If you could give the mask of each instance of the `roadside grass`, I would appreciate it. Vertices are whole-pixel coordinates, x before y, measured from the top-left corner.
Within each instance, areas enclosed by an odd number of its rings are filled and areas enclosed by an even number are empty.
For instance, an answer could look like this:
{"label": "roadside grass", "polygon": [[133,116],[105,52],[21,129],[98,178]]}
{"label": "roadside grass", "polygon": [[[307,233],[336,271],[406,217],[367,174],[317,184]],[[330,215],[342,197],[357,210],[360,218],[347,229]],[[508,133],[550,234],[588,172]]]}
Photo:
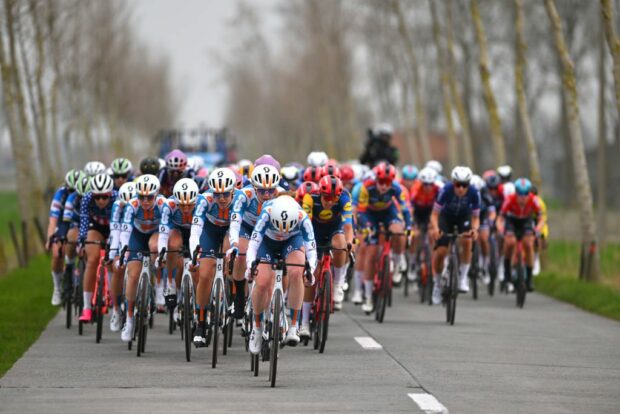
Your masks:
{"label": "roadside grass", "polygon": [[4,375],[10,368],[38,338],[45,327],[58,310],[50,304],[52,288],[52,282],[48,271],[49,267],[49,257],[41,255],[32,260],[26,268],[14,270],[0,279],[0,377]]}
{"label": "roadside grass", "polygon": [[620,244],[608,244],[601,252],[601,270],[602,278],[601,283],[592,283],[584,281],[578,279],[580,255],[580,243],[572,242],[553,240],[549,245],[543,265],[543,272],[535,280],[535,286],[538,291],[563,301],[568,302],[586,310],[620,321]]}
{"label": "roadside grass", "polygon": [[15,192],[0,192],[0,238],[5,240],[8,244],[10,239],[9,222],[12,221],[17,224],[17,223],[20,218],[16,194]]}

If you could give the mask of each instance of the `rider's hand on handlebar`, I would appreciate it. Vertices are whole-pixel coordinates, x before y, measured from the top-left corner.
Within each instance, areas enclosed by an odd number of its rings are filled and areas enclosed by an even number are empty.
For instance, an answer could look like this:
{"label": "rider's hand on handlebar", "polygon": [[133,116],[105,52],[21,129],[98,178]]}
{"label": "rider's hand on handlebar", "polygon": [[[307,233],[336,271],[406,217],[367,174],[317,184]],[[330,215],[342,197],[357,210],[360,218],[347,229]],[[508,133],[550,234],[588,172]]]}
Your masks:
{"label": "rider's hand on handlebar", "polygon": [[430,237],[433,241],[437,241],[438,240],[440,236],[439,229],[435,227],[429,227],[428,232]]}
{"label": "rider's hand on handlebar", "polygon": [[233,244],[226,252],[226,260],[229,261],[233,255],[237,255],[238,253],[238,248],[236,244]]}

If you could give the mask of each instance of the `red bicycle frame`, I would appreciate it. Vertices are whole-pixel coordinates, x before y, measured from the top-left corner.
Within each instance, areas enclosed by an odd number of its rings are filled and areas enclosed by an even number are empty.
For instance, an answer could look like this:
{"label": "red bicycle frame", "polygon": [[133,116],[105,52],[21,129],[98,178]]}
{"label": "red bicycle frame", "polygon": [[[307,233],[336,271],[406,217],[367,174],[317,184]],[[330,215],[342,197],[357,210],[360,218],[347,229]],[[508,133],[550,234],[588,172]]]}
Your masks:
{"label": "red bicycle frame", "polygon": [[100,277],[103,271],[103,295],[104,303],[102,309],[102,313],[106,314],[111,301],[108,282],[108,272],[107,265],[103,263],[107,260],[107,249],[100,249],[100,259],[96,274],[95,281],[94,294],[91,301],[92,309],[96,309],[97,303],[97,296],[96,292],[98,292],[100,280]]}
{"label": "red bicycle frame", "polygon": [[[330,313],[334,313],[333,293],[333,275],[331,271],[331,267],[332,257],[330,249],[326,249],[322,256],[320,266],[320,271],[316,283],[317,287],[316,292],[322,292],[324,288],[325,284],[325,274],[329,272],[330,278],[332,278],[330,285],[332,289],[330,289]],[[316,310],[321,309],[322,305],[322,299],[321,295],[315,294],[314,302],[313,307]],[[325,313],[321,311],[321,317],[324,321],[325,317]],[[315,310],[315,315],[317,314]]]}

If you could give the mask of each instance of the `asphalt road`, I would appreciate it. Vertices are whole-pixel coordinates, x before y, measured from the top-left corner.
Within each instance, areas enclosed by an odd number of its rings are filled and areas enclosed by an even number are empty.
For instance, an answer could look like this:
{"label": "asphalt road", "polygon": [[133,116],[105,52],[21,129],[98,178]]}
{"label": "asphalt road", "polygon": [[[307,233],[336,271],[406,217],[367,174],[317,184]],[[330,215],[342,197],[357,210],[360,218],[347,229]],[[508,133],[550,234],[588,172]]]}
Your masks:
{"label": "asphalt road", "polygon": [[470,297],[459,296],[455,326],[445,325],[443,308],[420,305],[397,290],[393,307],[387,310],[385,323],[379,324],[350,304],[332,318],[326,354],[320,355],[309,347],[283,348],[279,362],[277,389],[268,388],[266,364],[257,379],[249,371],[249,357],[237,332],[229,355],[221,357],[217,369],[210,367],[211,348],[194,350],[192,363],[186,363],[180,335],[168,336],[165,315],[159,317],[149,335],[146,354],[139,358],[105,328],[102,344],[94,344],[94,327],[88,327],[82,337],[64,328],[64,313],[60,312],[33,346],[0,381],[0,413],[21,413],[146,412],[150,413],[235,412],[257,413],[340,412],[409,412],[492,413],[620,413],[620,324],[582,311],[538,294],[529,295],[524,310],[515,309],[513,296],[483,297],[475,303]]}

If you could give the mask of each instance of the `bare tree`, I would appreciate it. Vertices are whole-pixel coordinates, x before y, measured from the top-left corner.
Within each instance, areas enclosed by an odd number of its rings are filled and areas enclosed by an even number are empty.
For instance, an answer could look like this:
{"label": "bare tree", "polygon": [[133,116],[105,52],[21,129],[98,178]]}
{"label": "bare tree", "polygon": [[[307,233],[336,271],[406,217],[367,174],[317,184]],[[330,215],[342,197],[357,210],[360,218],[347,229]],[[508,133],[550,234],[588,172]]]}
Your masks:
{"label": "bare tree", "polygon": [[600,30],[599,53],[599,89],[598,93],[599,97],[598,106],[598,137],[597,160],[597,185],[598,189],[597,200],[597,224],[599,240],[601,248],[605,245],[606,237],[607,191],[607,143],[606,106],[606,95],[605,91],[606,85],[606,57],[604,24],[603,20]]}
{"label": "bare tree", "polygon": [[619,115],[620,115],[620,39],[616,32],[614,20],[613,7],[611,0],[601,0],[601,8],[607,42],[608,45],[613,58],[613,71],[615,90],[616,107]]}

